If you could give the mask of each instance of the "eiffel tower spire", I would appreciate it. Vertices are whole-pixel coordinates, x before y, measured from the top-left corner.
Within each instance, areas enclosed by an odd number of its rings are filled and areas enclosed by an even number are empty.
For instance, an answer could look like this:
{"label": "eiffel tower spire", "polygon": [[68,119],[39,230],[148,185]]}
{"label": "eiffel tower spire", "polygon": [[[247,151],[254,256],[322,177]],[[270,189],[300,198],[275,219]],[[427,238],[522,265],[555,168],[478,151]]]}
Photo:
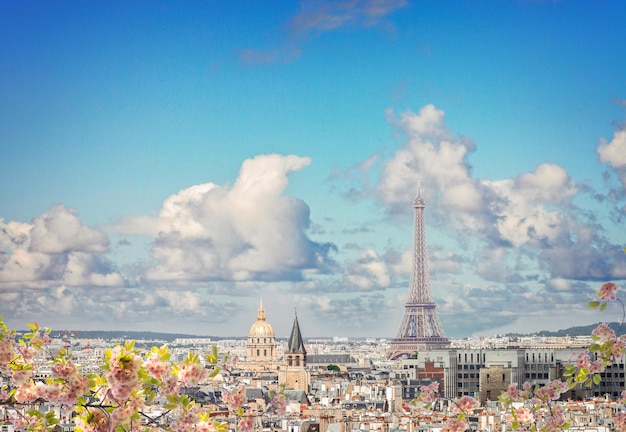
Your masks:
{"label": "eiffel tower spire", "polygon": [[403,320],[396,337],[391,340],[387,354],[388,358],[395,359],[405,356],[409,356],[419,351],[450,346],[450,342],[445,335],[435,311],[435,305],[433,301],[428,270],[428,258],[424,219],[425,203],[418,189],[418,196],[413,200],[414,213],[414,233],[413,264],[411,282],[408,299],[405,305],[405,312]]}

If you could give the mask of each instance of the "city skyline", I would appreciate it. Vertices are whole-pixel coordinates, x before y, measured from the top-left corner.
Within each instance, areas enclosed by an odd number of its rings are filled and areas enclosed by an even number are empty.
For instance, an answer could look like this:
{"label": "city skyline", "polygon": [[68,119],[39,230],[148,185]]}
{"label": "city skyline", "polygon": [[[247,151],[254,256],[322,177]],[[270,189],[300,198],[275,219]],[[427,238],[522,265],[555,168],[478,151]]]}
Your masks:
{"label": "city skyline", "polygon": [[255,319],[260,299],[278,338],[288,337],[296,308],[303,335],[394,338],[401,320],[410,285],[414,198],[419,188],[427,206],[426,222],[432,294],[443,329],[449,338],[565,328],[621,318],[621,312],[609,307],[602,315],[584,306],[603,281],[626,281],[626,234],[623,225],[626,209],[626,57],[621,53],[626,5],[616,1],[589,2],[529,1],[445,2],[355,0],[283,2],[273,6],[214,2],[111,2],[104,4],[29,2],[7,2],[0,18],[0,136],[0,314],[13,329],[34,321],[56,329],[164,331],[217,336],[245,336]]}

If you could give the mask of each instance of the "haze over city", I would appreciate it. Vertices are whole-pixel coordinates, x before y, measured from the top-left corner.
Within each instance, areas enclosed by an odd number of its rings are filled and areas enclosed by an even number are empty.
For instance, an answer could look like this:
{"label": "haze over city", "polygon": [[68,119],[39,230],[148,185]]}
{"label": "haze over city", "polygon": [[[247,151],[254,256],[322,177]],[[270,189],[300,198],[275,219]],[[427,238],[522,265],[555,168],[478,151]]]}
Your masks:
{"label": "haze over city", "polygon": [[602,316],[584,306],[602,282],[612,280],[623,286],[626,275],[626,230],[626,56],[624,52],[626,3],[618,1],[451,1],[447,2],[354,0],[350,1],[260,2],[4,2],[0,19],[0,315],[15,329],[35,320],[54,329],[147,330],[221,336],[246,336],[261,300],[278,338],[288,336],[296,309],[304,336],[395,337],[403,315],[412,263],[413,199],[419,190],[425,202],[432,293],[446,337],[559,329],[622,317],[610,307]]}

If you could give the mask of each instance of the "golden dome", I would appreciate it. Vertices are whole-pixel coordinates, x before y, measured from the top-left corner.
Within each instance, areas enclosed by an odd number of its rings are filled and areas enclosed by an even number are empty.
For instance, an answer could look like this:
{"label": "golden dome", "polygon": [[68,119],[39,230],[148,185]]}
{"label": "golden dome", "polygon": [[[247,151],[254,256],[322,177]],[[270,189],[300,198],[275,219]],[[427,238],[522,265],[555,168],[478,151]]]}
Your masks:
{"label": "golden dome", "polygon": [[274,331],[271,325],[265,321],[265,313],[262,303],[258,311],[257,322],[252,325],[249,331],[248,336],[250,338],[254,337],[255,338],[263,337],[265,338],[269,337],[274,338]]}

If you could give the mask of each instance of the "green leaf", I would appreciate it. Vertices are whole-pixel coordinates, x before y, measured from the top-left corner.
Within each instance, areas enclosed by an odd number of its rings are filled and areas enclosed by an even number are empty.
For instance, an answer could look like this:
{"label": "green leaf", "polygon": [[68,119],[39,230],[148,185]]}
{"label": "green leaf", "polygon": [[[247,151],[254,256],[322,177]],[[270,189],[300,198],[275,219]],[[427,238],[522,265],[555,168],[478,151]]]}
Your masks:
{"label": "green leaf", "polygon": [[600,304],[600,302],[598,301],[591,301],[587,303],[587,306],[591,308],[595,308],[599,306]]}
{"label": "green leaf", "polygon": [[601,376],[599,374],[595,374],[593,377],[593,383],[597,385],[600,384],[601,380]]}
{"label": "green leaf", "polygon": [[607,305],[606,301],[604,304],[603,302],[599,309],[600,311],[604,311],[606,309]]}

